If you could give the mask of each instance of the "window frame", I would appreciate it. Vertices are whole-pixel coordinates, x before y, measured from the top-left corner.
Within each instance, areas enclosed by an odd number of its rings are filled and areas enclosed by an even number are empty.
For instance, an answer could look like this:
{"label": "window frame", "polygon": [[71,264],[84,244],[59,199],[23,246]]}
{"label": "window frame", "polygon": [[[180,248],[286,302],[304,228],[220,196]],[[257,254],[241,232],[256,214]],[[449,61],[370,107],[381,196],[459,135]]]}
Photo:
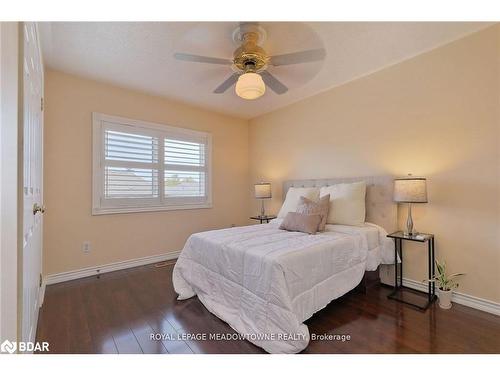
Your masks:
{"label": "window frame", "polygon": [[[162,211],[212,208],[212,137],[210,133],[202,132],[184,128],[109,115],[93,112],[92,119],[92,215]],[[158,169],[158,180],[159,198],[113,198],[112,202],[104,199],[104,175],[105,171],[104,154],[104,135],[105,129],[113,129],[121,132],[126,131],[133,134],[159,136],[158,153],[158,163],[135,163],[139,168]],[[165,162],[164,144],[166,138],[195,142],[205,143],[205,162],[206,180],[205,185],[206,197],[165,197],[164,180],[164,173],[167,166]]]}

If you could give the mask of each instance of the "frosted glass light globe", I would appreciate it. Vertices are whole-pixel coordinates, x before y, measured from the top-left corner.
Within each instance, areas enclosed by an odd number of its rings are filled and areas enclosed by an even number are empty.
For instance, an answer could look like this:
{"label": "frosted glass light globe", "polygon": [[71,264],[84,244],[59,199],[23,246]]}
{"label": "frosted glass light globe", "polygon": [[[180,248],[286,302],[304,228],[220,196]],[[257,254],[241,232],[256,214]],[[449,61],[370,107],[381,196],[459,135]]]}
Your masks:
{"label": "frosted glass light globe", "polygon": [[250,100],[257,99],[265,93],[265,85],[263,81],[261,76],[256,73],[250,72],[241,75],[238,79],[235,89],[237,95],[244,99]]}

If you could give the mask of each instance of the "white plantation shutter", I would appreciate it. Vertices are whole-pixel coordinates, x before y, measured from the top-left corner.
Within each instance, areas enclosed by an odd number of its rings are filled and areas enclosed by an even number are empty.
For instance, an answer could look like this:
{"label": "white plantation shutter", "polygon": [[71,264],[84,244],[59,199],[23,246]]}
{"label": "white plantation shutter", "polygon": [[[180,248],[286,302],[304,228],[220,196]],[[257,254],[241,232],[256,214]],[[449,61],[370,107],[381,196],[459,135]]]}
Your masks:
{"label": "white plantation shutter", "polygon": [[210,134],[162,125],[141,122],[94,113],[93,122],[94,169],[93,196],[93,214],[124,212],[211,207],[210,176],[210,157],[211,139]]}
{"label": "white plantation shutter", "polygon": [[206,163],[205,161],[206,147],[202,140],[194,141],[190,142],[178,140],[171,138],[166,138],[164,142],[165,158],[165,197],[204,197],[206,194],[205,188],[206,184]]}
{"label": "white plantation shutter", "polygon": [[158,181],[159,173],[158,157],[159,137],[129,133],[125,130],[120,132],[104,128],[104,199],[123,198],[159,198],[159,185]]}
{"label": "white plantation shutter", "polygon": [[104,173],[104,197],[109,199],[116,198],[154,198],[159,197],[158,174],[158,170],[154,169],[149,169],[129,167],[124,168],[120,167],[105,166]]}

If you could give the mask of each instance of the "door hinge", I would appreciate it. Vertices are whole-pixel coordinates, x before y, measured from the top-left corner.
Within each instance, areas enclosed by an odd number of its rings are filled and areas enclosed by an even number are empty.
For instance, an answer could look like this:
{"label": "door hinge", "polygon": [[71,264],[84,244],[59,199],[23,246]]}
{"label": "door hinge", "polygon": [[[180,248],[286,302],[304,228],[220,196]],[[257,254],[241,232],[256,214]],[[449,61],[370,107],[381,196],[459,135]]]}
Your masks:
{"label": "door hinge", "polygon": [[39,287],[43,286],[42,285],[42,274],[39,274]]}
{"label": "door hinge", "polygon": [[44,109],[44,100],[42,96],[41,98],[41,106],[40,107],[42,112]]}

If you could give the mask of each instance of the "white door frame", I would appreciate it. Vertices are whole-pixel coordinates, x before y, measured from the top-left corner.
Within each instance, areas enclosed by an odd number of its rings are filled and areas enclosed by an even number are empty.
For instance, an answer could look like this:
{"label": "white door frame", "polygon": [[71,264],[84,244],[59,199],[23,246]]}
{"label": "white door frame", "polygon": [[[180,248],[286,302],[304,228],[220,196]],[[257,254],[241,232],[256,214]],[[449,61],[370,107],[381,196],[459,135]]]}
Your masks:
{"label": "white door frame", "polygon": [[0,251],[0,339],[2,343],[6,339],[18,341],[19,334],[18,295],[18,278],[19,218],[19,193],[19,161],[19,147],[18,143],[19,121],[18,111],[19,107],[19,24],[15,22],[0,22],[0,113]]}

